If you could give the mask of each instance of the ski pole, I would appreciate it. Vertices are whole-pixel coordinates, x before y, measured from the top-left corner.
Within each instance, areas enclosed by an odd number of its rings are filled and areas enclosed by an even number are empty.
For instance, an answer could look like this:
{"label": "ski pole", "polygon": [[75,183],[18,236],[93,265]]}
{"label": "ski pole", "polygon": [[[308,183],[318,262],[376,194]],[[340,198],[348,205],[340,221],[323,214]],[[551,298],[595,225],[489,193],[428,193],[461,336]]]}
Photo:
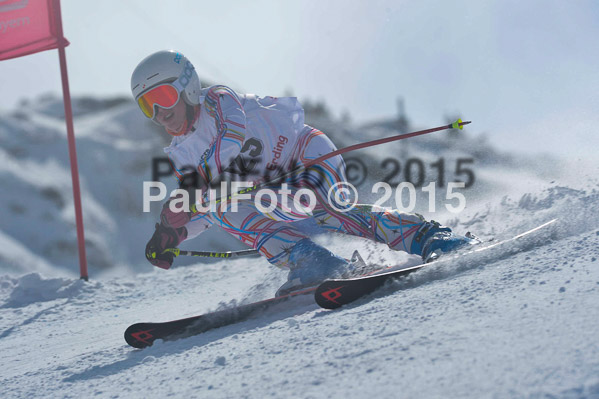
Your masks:
{"label": "ski pole", "polygon": [[[270,180],[265,181],[235,193],[216,199],[216,204],[229,199],[236,195],[255,191],[265,186],[287,178],[314,165],[338,155],[359,149],[391,142],[439,131],[451,129],[458,129],[463,130],[463,126],[471,123],[471,121],[463,121],[459,118],[457,121],[450,124],[437,127],[404,134],[397,135],[381,139],[374,140],[349,146],[324,155],[309,162],[289,172]],[[217,258],[226,258],[246,256],[258,255],[260,251],[254,250],[249,250],[218,252],[192,251],[187,251],[176,248],[169,248],[162,252],[172,252],[175,257],[180,256],[191,256]],[[189,209],[194,213],[199,213],[194,203]]]}
{"label": "ski pole", "polygon": [[163,251],[163,253],[170,252],[176,257],[179,256],[194,256],[198,257],[221,258],[226,258],[246,256],[259,255],[259,251],[254,249],[243,250],[235,251],[217,252],[205,251],[193,251],[181,250],[177,248],[168,248]]}
{"label": "ski pole", "polygon": [[[241,194],[246,194],[260,189],[266,186],[288,178],[314,165],[322,162],[335,156],[359,149],[405,139],[444,130],[453,129],[458,129],[463,130],[463,126],[471,123],[471,121],[463,121],[459,118],[457,121],[450,124],[428,129],[407,133],[370,141],[349,146],[329,153],[315,159],[307,162],[303,165],[289,172],[274,178],[254,185],[254,186],[246,188],[234,193],[219,198],[215,200],[215,204],[230,200],[233,196]],[[195,203],[189,208],[194,214],[201,213],[197,208]],[[207,205],[202,202],[204,209]]]}

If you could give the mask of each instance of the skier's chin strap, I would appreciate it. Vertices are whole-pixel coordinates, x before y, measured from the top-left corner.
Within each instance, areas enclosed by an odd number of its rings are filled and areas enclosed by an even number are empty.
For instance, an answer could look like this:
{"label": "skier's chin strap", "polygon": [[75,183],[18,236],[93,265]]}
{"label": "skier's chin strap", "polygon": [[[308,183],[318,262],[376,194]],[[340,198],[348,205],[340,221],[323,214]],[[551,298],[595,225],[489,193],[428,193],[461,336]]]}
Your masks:
{"label": "skier's chin strap", "polygon": [[201,107],[200,105],[191,106],[193,105],[186,104],[186,119],[181,128],[177,131],[172,131],[167,129],[168,133],[173,136],[180,136],[185,134],[191,131],[195,131],[194,125],[198,118],[199,118]]}

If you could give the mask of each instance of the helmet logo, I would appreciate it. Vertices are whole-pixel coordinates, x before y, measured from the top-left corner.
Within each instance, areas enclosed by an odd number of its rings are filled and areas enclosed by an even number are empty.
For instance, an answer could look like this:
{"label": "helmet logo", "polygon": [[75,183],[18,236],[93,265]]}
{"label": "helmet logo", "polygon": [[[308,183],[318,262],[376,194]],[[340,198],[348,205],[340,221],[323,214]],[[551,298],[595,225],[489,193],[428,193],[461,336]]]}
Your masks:
{"label": "helmet logo", "polygon": [[180,84],[184,87],[186,87],[190,81],[193,75],[194,68],[191,62],[187,61],[183,72],[179,78]]}
{"label": "helmet logo", "polygon": [[178,53],[176,53],[174,60],[175,63],[179,64],[182,57],[182,54]]}

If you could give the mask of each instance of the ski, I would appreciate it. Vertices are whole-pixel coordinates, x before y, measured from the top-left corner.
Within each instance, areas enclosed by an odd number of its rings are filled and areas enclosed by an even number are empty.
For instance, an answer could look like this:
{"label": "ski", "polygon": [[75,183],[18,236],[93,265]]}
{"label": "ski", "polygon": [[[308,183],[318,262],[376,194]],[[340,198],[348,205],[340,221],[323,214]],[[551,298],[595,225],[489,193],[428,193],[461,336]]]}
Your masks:
{"label": "ski", "polygon": [[[333,279],[325,281],[318,286],[314,293],[316,302],[320,307],[328,309],[335,309],[352,302],[373,292],[384,285],[387,281],[399,279],[417,271],[432,263],[427,263],[407,268],[380,273],[367,276],[344,279]],[[467,255],[484,251],[515,241],[538,231],[554,223],[558,219],[554,219],[550,221],[513,237],[452,256],[435,261],[431,264],[438,265],[439,263],[457,259]]]}
{"label": "ski", "polygon": [[[222,327],[249,319],[253,315],[296,297],[313,293],[318,306],[329,309],[334,309],[367,295],[384,285],[387,281],[400,278],[421,269],[430,264],[424,264],[398,270],[391,267],[382,267],[374,265],[366,265],[356,250],[350,262],[358,266],[357,271],[361,276],[342,279],[328,280],[317,286],[304,288],[287,294],[256,302],[187,318],[164,322],[145,322],[133,324],[126,329],[124,336],[127,343],[131,346],[137,348],[144,348],[150,346],[158,339],[167,340],[175,340],[203,333],[209,330]],[[434,264],[449,261],[471,253],[475,253],[493,248],[529,235],[555,222],[557,218],[535,228],[508,239],[491,244],[460,254],[435,261]]]}
{"label": "ski", "polygon": [[[124,334],[124,338],[129,345],[136,348],[144,348],[152,345],[156,339],[169,340],[175,340],[200,334],[209,330],[240,322],[248,319],[253,315],[271,308],[292,298],[312,293],[316,290],[316,286],[295,289],[295,291],[257,302],[221,310],[187,318],[164,322],[145,322],[133,324],[127,328]],[[386,269],[382,269],[374,265],[367,265],[358,252],[354,250],[353,257],[349,260],[355,267],[354,274],[364,275]]]}
{"label": "ski", "polygon": [[187,318],[164,322],[145,322],[133,324],[127,328],[124,334],[125,341],[131,346],[137,348],[144,348],[152,345],[157,339],[168,340],[174,340],[200,334],[209,330],[246,320],[254,314],[286,301],[294,297],[300,296],[313,293],[316,288],[315,286],[281,296],[268,299],[261,301],[217,311]]}

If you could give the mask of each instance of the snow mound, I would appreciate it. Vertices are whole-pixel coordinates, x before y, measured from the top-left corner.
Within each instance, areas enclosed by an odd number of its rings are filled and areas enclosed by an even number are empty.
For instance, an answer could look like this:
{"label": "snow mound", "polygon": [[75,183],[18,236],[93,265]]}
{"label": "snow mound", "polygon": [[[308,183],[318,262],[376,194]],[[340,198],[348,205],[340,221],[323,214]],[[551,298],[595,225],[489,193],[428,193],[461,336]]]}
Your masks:
{"label": "snow mound", "polygon": [[44,279],[39,273],[29,273],[17,279],[4,279],[2,287],[11,289],[6,302],[0,307],[9,308],[24,307],[36,302],[45,302],[63,298],[71,298],[79,294],[85,285],[85,281],[81,280],[62,278],[56,278]]}
{"label": "snow mound", "polygon": [[557,185],[545,189],[538,193],[526,193],[517,199],[506,196],[498,203],[486,203],[485,209],[476,211],[473,215],[463,214],[447,222],[449,226],[462,230],[470,230],[478,235],[491,237],[504,234],[503,232],[510,231],[525,230],[555,218],[559,218],[560,222],[555,232],[555,238],[564,238],[593,230],[599,228],[599,192],[596,188],[580,189]]}

